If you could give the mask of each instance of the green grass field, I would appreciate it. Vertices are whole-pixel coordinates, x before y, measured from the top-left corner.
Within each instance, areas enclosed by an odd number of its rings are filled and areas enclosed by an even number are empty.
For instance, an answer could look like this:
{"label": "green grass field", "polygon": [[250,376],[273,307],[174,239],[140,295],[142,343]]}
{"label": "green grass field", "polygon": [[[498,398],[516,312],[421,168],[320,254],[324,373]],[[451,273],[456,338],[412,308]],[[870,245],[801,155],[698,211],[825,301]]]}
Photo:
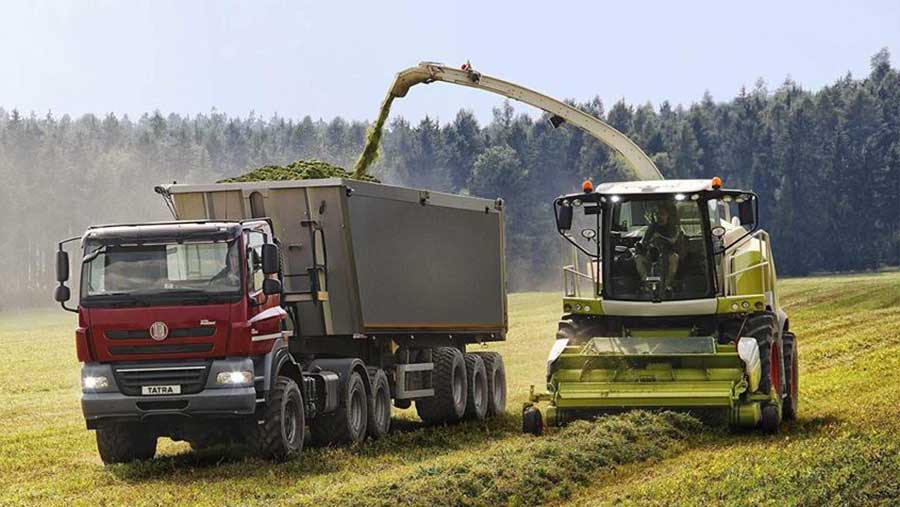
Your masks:
{"label": "green grass field", "polygon": [[85,430],[79,407],[79,365],[74,358],[74,317],[58,309],[0,315],[0,354],[8,363],[0,372],[0,505],[201,505],[218,506],[267,505],[570,505],[900,505],[900,273],[883,274],[783,280],[781,295],[799,339],[801,355],[801,402],[799,419],[777,436],[704,427],[686,415],[637,413],[574,424],[538,439],[521,435],[518,413],[531,384],[542,386],[546,354],[552,342],[560,306],[557,294],[518,294],[510,297],[510,331],[507,343],[497,346],[506,359],[510,397],[508,416],[483,424],[470,423],[448,428],[426,428],[417,423],[412,410],[395,413],[395,433],[387,439],[347,448],[306,449],[301,457],[280,465],[247,457],[241,449],[214,449],[194,454],[185,443],[162,441],[157,459],[140,464],[103,467],[97,455],[93,433]]}

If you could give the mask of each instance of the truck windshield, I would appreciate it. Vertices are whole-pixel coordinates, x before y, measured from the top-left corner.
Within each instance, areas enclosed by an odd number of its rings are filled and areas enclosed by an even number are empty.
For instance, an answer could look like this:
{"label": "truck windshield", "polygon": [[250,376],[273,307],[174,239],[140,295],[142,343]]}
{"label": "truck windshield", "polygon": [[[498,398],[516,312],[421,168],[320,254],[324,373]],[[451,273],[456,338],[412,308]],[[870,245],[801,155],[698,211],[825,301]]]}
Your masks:
{"label": "truck windshield", "polygon": [[607,263],[608,282],[605,286],[607,297],[614,299],[655,301],[692,299],[712,296],[706,238],[707,225],[703,221],[699,202],[668,195],[657,198],[621,198],[611,206],[610,235],[612,262]]}
{"label": "truck windshield", "polygon": [[122,246],[98,243],[87,243],[85,250],[85,260],[82,272],[81,297],[86,298],[108,296],[158,296],[194,294],[204,295],[229,294],[240,292],[241,275],[237,241],[226,242],[222,241]]}

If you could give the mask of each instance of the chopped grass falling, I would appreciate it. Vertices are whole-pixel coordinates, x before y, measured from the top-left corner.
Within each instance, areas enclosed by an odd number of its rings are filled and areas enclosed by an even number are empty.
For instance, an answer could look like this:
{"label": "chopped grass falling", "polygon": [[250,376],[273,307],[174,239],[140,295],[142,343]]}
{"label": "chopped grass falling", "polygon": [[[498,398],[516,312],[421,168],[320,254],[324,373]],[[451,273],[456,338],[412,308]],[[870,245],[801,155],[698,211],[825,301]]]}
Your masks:
{"label": "chopped grass falling", "polygon": [[277,166],[271,165],[258,168],[239,176],[218,181],[220,183],[297,180],[332,178],[343,178],[379,182],[374,177],[364,174],[359,178],[341,168],[319,160],[298,160],[286,166]]}
{"label": "chopped grass falling", "polygon": [[393,95],[388,95],[383,102],[378,116],[375,122],[367,131],[366,140],[363,151],[356,164],[353,177],[357,179],[362,179],[367,176],[367,172],[369,167],[377,158],[383,132],[384,126],[389,115],[392,102],[394,98]]}

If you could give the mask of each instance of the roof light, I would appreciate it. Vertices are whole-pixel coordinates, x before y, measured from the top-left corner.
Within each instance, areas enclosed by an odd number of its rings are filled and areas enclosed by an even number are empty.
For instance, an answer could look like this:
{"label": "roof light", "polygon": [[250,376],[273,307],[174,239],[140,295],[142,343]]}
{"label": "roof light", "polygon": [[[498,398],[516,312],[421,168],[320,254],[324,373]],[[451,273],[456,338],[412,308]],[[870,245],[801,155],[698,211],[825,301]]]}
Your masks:
{"label": "roof light", "polygon": [[680,193],[675,195],[675,199],[678,201],[682,201],[685,200],[686,196],[684,194],[680,194]]}
{"label": "roof light", "polygon": [[610,197],[610,200],[614,203],[616,203],[620,201],[620,197],[618,195],[614,195]]}
{"label": "roof light", "polygon": [[711,181],[711,184],[712,188],[718,190],[722,185],[722,180],[719,176],[714,176]]}
{"label": "roof light", "polygon": [[585,193],[588,193],[593,192],[593,186],[592,182],[588,179],[583,182],[582,188]]}

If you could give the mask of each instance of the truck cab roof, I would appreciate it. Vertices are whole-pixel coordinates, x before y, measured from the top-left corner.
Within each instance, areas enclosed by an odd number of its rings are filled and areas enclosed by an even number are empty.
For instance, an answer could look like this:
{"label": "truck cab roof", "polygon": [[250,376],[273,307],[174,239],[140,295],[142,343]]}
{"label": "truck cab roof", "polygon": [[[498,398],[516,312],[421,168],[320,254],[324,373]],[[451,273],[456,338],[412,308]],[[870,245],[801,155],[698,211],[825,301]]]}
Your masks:
{"label": "truck cab roof", "polygon": [[241,223],[237,221],[220,221],[179,221],[131,224],[114,224],[90,227],[85,234],[84,239],[106,242],[138,243],[158,241],[167,241],[189,239],[220,240],[230,240],[239,236],[242,229]]}

